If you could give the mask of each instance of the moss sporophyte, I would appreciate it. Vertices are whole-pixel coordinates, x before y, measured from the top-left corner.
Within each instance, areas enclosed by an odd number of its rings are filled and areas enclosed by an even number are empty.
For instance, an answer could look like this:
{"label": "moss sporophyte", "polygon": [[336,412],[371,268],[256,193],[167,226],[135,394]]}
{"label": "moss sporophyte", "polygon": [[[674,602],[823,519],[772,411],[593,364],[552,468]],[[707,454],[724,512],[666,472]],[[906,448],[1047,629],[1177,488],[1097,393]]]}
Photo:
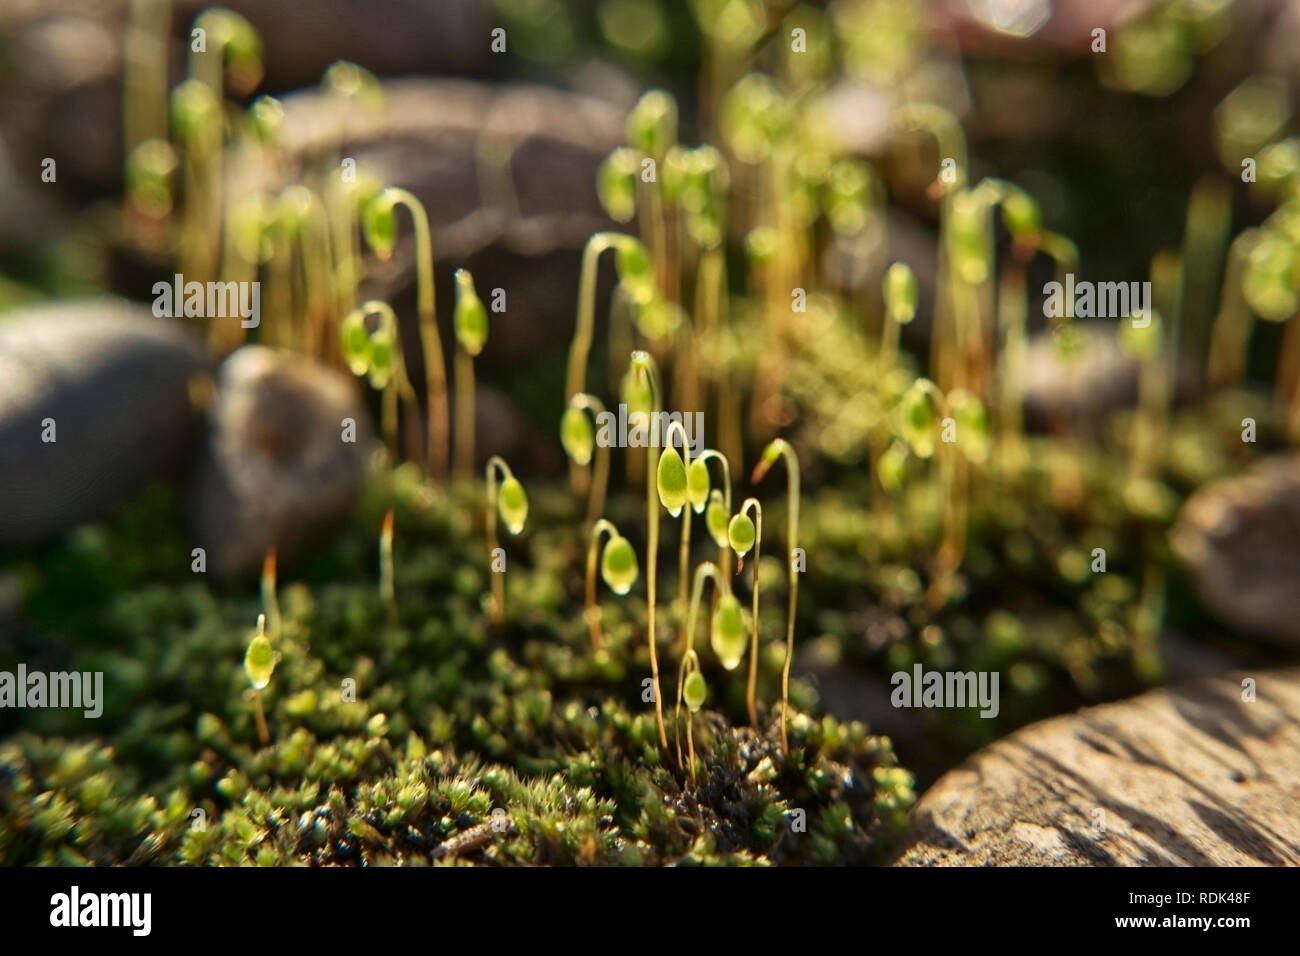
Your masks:
{"label": "moss sporophyte", "polygon": [[603,404],[597,397],[584,392],[571,395],[561,421],[561,442],[571,462],[584,469],[595,459],[594,471],[588,500],[587,525],[591,527],[603,511],[607,491],[610,463],[609,442],[597,442],[592,418],[599,420],[606,410]]}
{"label": "moss sporophyte", "polygon": [[[354,375],[367,377],[370,385],[383,393],[381,428],[392,459],[398,460],[398,399],[406,405],[408,421],[419,420],[415,394],[408,377],[405,359],[401,346],[400,326],[395,312],[387,303],[380,300],[369,300],[347,314],[340,324],[340,348],[344,360]],[[377,317],[377,325],[372,331],[367,322],[371,316]]]}
{"label": "moss sporophyte", "polygon": [[[603,649],[603,641],[599,607],[596,597],[596,575],[598,562],[601,576],[609,588],[618,596],[627,595],[640,575],[635,551],[628,540],[620,534],[612,522],[602,518],[593,523],[587,553],[585,583],[585,617],[588,623],[593,649],[598,652]],[[599,548],[602,536],[607,536],[603,551]]]}
{"label": "moss sporophyte", "polygon": [[752,496],[744,501],[740,510],[728,523],[726,535],[728,545],[737,555],[737,575],[742,571],[745,557],[752,548],[754,555],[751,565],[751,585],[752,595],[751,618],[752,623],[749,667],[746,696],[747,708],[751,726],[758,728],[756,697],[760,620],[759,610],[760,600],[760,579],[759,574],[761,558],[762,510],[760,502]]}
{"label": "moss sporophyte", "polygon": [[395,208],[400,204],[410,212],[414,229],[417,276],[417,306],[420,335],[425,367],[429,422],[426,443],[426,463],[430,475],[440,481],[447,477],[449,426],[446,366],[436,322],[436,308],[432,235],[425,209],[414,195],[403,189],[388,186],[365,206],[362,218],[363,231],[369,244],[381,259],[390,258],[396,245],[397,231]]}
{"label": "moss sporophyte", "polygon": [[789,753],[788,724],[789,675],[793,656],[795,620],[798,600],[798,583],[802,565],[797,545],[798,533],[800,493],[800,474],[798,460],[793,448],[783,439],[778,438],[769,443],[751,474],[751,484],[758,484],[777,460],[785,461],[787,476],[787,539],[788,599],[786,652],[782,672],[781,732],[783,749]]}
{"label": "moss sporophyte", "polygon": [[279,657],[267,636],[266,629],[266,615],[259,614],[256,633],[248,645],[244,658],[244,672],[251,686],[249,693],[253,702],[259,739],[264,746],[269,744],[271,739],[267,725],[260,692],[269,684]]}
{"label": "moss sporophyte", "polygon": [[[703,705],[706,687],[694,646],[694,634],[705,582],[712,579],[719,598],[712,616],[710,631],[710,645],[725,670],[734,670],[740,663],[748,642],[748,623],[738,602],[731,592],[729,583],[714,563],[706,561],[697,566],[687,617],[684,622],[682,643],[684,650],[679,670],[677,703],[674,715],[674,735],[679,734],[681,705],[684,699],[689,711],[687,723],[688,760],[692,782],[696,781],[693,729],[693,716]],[[683,762],[679,737],[677,743],[677,757],[679,765]]]}
{"label": "moss sporophyte", "polygon": [[[647,534],[646,556],[647,608],[647,634],[657,726],[661,748],[667,750],[667,738],[662,709],[662,698],[658,664],[656,618],[659,527],[659,506],[657,502],[658,442],[651,442],[646,451],[646,478],[645,482]],[[657,414],[661,409],[661,394],[657,364],[647,351],[637,351],[631,355],[630,370],[636,383],[648,389],[648,401],[652,422],[657,420]]]}
{"label": "moss sporophyte", "polygon": [[[684,428],[679,421],[671,421],[663,437],[664,448],[660,455],[656,472],[656,486],[660,502],[672,517],[680,517],[681,527],[679,554],[679,581],[677,601],[677,612],[679,619],[685,611],[688,586],[690,543],[691,490],[689,479],[690,463],[690,447]],[[673,445],[674,429],[679,434],[682,448],[680,454]],[[707,500],[707,472],[705,472],[706,485],[700,497],[701,502]]]}
{"label": "moss sporophyte", "polygon": [[[584,249],[581,268],[575,329],[568,356],[565,393],[566,404],[575,395],[586,392],[587,364],[594,333],[597,268],[600,255],[609,248],[614,250],[620,287],[631,303],[642,305],[649,303],[657,294],[648,253],[644,245],[631,236],[613,232],[601,232],[591,236]],[[587,473],[572,457],[571,477],[575,490],[582,490]],[[570,421],[562,425],[562,434],[575,426],[570,415]]]}
{"label": "moss sporophyte", "polygon": [[510,535],[518,535],[523,531],[529,511],[528,499],[523,487],[504,460],[498,456],[492,456],[487,463],[485,471],[487,494],[487,530],[492,588],[492,617],[495,624],[501,627],[505,622],[505,553],[499,546],[497,531],[498,514]]}
{"label": "moss sporophyte", "polygon": [[454,468],[453,473],[459,481],[468,481],[473,466],[475,417],[474,412],[475,385],[473,359],[482,352],[488,337],[488,316],[486,308],[475,290],[473,278],[469,271],[462,268],[455,272],[456,296],[454,316],[454,329],[458,345],[456,371],[456,422]]}

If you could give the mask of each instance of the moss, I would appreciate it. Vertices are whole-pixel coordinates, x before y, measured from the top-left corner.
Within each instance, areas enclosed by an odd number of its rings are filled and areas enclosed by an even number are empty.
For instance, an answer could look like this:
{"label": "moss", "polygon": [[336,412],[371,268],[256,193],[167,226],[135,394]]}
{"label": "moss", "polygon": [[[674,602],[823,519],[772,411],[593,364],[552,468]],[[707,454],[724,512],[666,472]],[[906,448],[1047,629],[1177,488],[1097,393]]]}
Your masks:
{"label": "moss", "polygon": [[[279,661],[262,697],[273,743],[260,747],[242,662],[259,606],[254,592],[225,593],[173,567],[189,567],[180,537],[134,535],[141,509],[171,510],[162,492],[148,496],[113,522],[78,533],[23,567],[29,586],[26,601],[84,668],[105,669],[107,707],[89,737],[85,720],[57,710],[41,711],[0,750],[0,855],[5,863],[362,864],[495,863],[600,864],[871,862],[883,859],[914,796],[886,738],[871,735],[863,725],[794,713],[790,757],[781,756],[775,708],[761,710],[762,734],[743,726],[743,689],[730,693],[721,710],[697,714],[696,736],[702,771],[696,788],[658,752],[653,712],[640,698],[649,659],[627,601],[606,605],[607,645],[594,653],[582,617],[576,540],[553,523],[572,507],[562,490],[538,489],[539,523],[511,579],[520,596],[520,620],[495,630],[483,614],[487,561],[455,509],[402,468],[370,489],[352,531],[297,572],[281,567]],[[88,537],[109,553],[134,552],[129,559],[149,584],[100,592],[61,622],[54,619],[62,566],[83,556]],[[373,533],[388,507],[394,508],[397,623],[392,625],[376,583]],[[355,681],[355,700],[346,699],[344,679]],[[798,810],[807,821],[805,833],[793,829]],[[719,668],[711,685],[727,683]]]}

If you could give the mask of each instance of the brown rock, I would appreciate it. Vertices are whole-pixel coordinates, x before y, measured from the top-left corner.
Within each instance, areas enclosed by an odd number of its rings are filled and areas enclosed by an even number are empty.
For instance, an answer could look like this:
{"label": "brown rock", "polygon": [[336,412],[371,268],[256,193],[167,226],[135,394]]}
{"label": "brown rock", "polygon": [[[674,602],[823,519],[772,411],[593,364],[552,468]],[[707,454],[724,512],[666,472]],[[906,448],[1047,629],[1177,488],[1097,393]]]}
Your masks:
{"label": "brown rock", "polygon": [[[1128,701],[1095,707],[1032,725],[982,750],[938,781],[922,798],[915,811],[912,829],[895,864],[908,866],[1045,865],[1205,866],[1300,865],[1300,821],[1295,812],[1300,793],[1300,668],[1252,674],[1232,674],[1170,689],[1155,690]],[[1257,700],[1243,703],[1243,678],[1257,679]]]}
{"label": "brown rock", "polygon": [[1258,636],[1290,644],[1300,644],[1300,590],[1296,586],[1295,570],[1300,559],[1300,454],[1265,459],[1245,473],[1216,481],[1201,488],[1186,501],[1168,535],[1173,552],[1189,568],[1202,603],[1225,623]]}
{"label": "brown rock", "polygon": [[[372,447],[369,418],[354,381],[311,360],[259,346],[243,346],[220,366],[206,445],[191,485],[191,513],[197,544],[206,550],[208,571],[224,578],[256,575],[266,550],[274,545],[281,557],[294,556],[350,513],[364,481]],[[355,420],[355,442],[343,441],[343,419]]]}

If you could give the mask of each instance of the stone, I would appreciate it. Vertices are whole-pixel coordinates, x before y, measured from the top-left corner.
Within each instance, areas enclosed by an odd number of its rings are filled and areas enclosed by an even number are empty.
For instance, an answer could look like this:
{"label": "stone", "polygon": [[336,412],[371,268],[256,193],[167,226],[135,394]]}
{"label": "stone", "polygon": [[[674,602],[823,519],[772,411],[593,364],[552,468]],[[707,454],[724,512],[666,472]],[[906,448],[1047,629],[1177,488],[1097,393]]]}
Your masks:
{"label": "stone", "polygon": [[[623,112],[601,99],[535,85],[517,84],[494,86],[463,80],[414,78],[384,82],[383,108],[337,104],[313,89],[284,97],[283,142],[289,176],[301,173],[326,154],[355,158],[357,171],[412,192],[426,208],[432,229],[439,318],[445,355],[451,356],[452,273],[461,266],[470,269],[485,303],[497,287],[506,293],[506,312],[490,314],[491,334],[479,363],[486,374],[509,371],[571,337],[583,246],[594,232],[620,227],[603,214],[594,189],[598,163],[623,140]],[[417,388],[424,374],[416,330],[414,241],[406,212],[398,211],[398,247],[387,263],[367,254],[361,297],[388,300],[402,317],[405,350]],[[244,189],[254,185],[259,171],[232,168],[228,175]],[[607,261],[601,271],[600,302],[608,301],[613,269]],[[261,186],[273,192],[286,183],[264,181]],[[496,151],[497,162],[483,159]]]}
{"label": "stone", "polygon": [[[1034,724],[990,745],[941,778],[921,798],[895,864],[906,866],[1030,865],[1219,866],[1300,865],[1300,818],[1294,813],[1300,786],[1300,668],[1232,674],[1150,692],[1130,700],[1102,705]],[[1243,679],[1254,679],[1256,700],[1243,702]]]}
{"label": "stone", "polygon": [[68,301],[25,307],[0,318],[0,542],[21,542],[49,538],[101,514],[151,481],[169,473],[186,459],[202,421],[196,402],[210,376],[208,360],[200,342],[178,321],[154,318],[146,308],[120,300]]}
{"label": "stone", "polygon": [[1300,564],[1300,454],[1266,458],[1243,473],[1214,481],[1198,489],[1184,504],[1168,534],[1172,551],[1191,573],[1199,600],[1224,624],[1272,642],[1300,646],[1300,590],[1296,586],[1295,568]]}
{"label": "stone", "polygon": [[[351,513],[365,479],[374,448],[370,418],[354,380],[304,357],[249,344],[236,350],[219,367],[204,447],[190,483],[190,509],[195,545],[206,550],[208,571],[221,579],[256,576],[266,551],[274,546],[279,557],[292,559]],[[344,419],[355,421],[355,441],[345,441]]]}
{"label": "stone", "polygon": [[1027,423],[1036,427],[1077,425],[1098,421],[1109,412],[1132,405],[1136,402],[1138,386],[1138,363],[1121,352],[1117,333],[1118,323],[1114,321],[1080,321],[1072,323],[1078,335],[1078,353],[1069,357],[1063,356],[1053,333],[1045,331],[1030,336],[1025,352],[1023,371],[1024,403]]}
{"label": "stone", "polygon": [[[60,181],[95,190],[120,189],[122,178],[122,126],[123,54],[131,0],[64,0],[55,6],[44,0],[7,0],[0,8],[0,41],[5,51],[5,84],[0,90],[0,142],[12,149],[12,161],[26,178],[45,155],[58,158]],[[497,17],[488,0],[370,0],[362,16],[350,0],[313,0],[308,16],[299,0],[231,0],[220,5],[247,17],[263,39],[264,78],[254,94],[283,92],[316,84],[331,64],[341,59],[355,62],[379,76],[402,76],[434,71],[446,75],[493,77],[509,61],[491,53],[487,36]],[[170,8],[168,36],[169,89],[186,76],[192,22],[198,14],[213,5],[206,0],[166,0],[157,7]],[[0,242],[39,223],[12,220],[0,194]],[[28,184],[38,181],[33,171]]]}

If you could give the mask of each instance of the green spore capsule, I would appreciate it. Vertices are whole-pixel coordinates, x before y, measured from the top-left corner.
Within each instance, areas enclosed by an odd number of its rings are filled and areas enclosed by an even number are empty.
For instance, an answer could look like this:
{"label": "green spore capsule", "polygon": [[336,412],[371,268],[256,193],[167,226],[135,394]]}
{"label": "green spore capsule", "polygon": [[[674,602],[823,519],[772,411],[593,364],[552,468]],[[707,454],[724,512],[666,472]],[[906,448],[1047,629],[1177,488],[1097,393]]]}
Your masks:
{"label": "green spore capsule", "polygon": [[677,517],[689,501],[687,471],[680,453],[673,447],[668,447],[662,453],[659,460],[657,474],[657,488],[661,503],[673,517]]}
{"label": "green spore capsule", "polygon": [[454,314],[454,327],[457,340],[465,351],[471,356],[479,355],[486,343],[488,336],[488,317],[486,308],[477,294],[471,273],[463,268],[455,271],[456,293],[456,302]]}
{"label": "green spore capsule", "polygon": [[992,261],[991,234],[987,221],[987,208],[982,198],[971,190],[955,194],[952,199],[950,224],[954,263],[962,280],[974,286],[988,279]]}
{"label": "green spore capsule", "polygon": [[628,116],[625,133],[630,146],[648,156],[657,157],[662,155],[676,137],[677,121],[677,109],[675,101],[669,93],[661,90],[651,90],[644,94]]}
{"label": "green spore capsule", "polygon": [[900,401],[900,426],[902,434],[914,453],[921,458],[931,458],[935,448],[935,433],[938,425],[935,406],[925,380],[919,378],[904,394]]}
{"label": "green spore capsule", "polygon": [[337,61],[328,68],[322,78],[322,86],[337,95],[363,103],[368,108],[377,109],[383,105],[384,97],[382,83],[368,70],[350,61]]}
{"label": "green spore capsule", "polygon": [[1293,316],[1300,305],[1296,290],[1300,285],[1300,255],[1294,242],[1282,233],[1268,230],[1249,252],[1241,284],[1242,294],[1253,311],[1263,319],[1273,322],[1283,322]]}
{"label": "green spore capsule", "polygon": [[189,79],[177,86],[171,94],[170,106],[173,125],[182,140],[200,148],[209,148],[217,145],[220,129],[220,106],[216,96],[207,84],[195,79]]}
{"label": "green spore capsule", "polygon": [[648,417],[652,410],[652,390],[648,381],[638,376],[631,368],[622,378],[620,384],[620,400],[627,406],[629,415],[640,414]]}
{"label": "green spore capsule", "polygon": [[583,410],[571,405],[564,412],[561,421],[561,442],[569,458],[576,464],[584,467],[590,463],[594,454],[595,444],[595,435],[590,418]]}
{"label": "green spore capsule", "polygon": [[885,275],[883,285],[883,294],[886,307],[892,319],[901,325],[911,322],[916,313],[918,297],[918,285],[915,275],[909,266],[904,263],[896,262],[890,266]]}
{"label": "green spore capsule", "polygon": [[385,389],[395,374],[397,361],[396,344],[389,331],[381,329],[371,336],[371,343],[369,361],[369,381],[373,388],[380,390]]}
{"label": "green spore capsule", "polygon": [[341,323],[340,336],[342,354],[352,374],[363,375],[370,369],[372,342],[362,311],[358,309],[348,314]]}
{"label": "green spore capsule", "polygon": [[528,499],[522,484],[513,475],[504,479],[498,492],[498,512],[507,529],[511,534],[516,535],[523,530],[528,514]]}
{"label": "green spore capsule", "polygon": [[1011,235],[1016,238],[1024,238],[1037,233],[1041,226],[1041,210],[1037,201],[1025,191],[1018,189],[1012,189],[1004,197],[1001,204],[1003,221]]}
{"label": "green spore capsule", "polygon": [[729,517],[724,502],[724,498],[720,490],[715,489],[710,492],[709,501],[705,514],[707,530],[718,547],[724,547],[728,545],[729,535]]}
{"label": "green spore capsule", "polygon": [[749,231],[745,237],[745,246],[746,256],[751,266],[762,267],[770,264],[773,260],[777,246],[777,237],[776,232],[772,227],[760,226]]}
{"label": "green spore capsule", "polygon": [[262,76],[262,43],[259,33],[247,19],[229,11],[222,11],[219,23],[213,25],[213,32],[218,35],[226,34],[225,53],[227,79],[235,93],[243,94],[256,87]]}
{"label": "green spore capsule", "polygon": [[635,319],[638,331],[652,341],[663,341],[673,337],[686,319],[686,314],[680,305],[660,297],[654,297],[637,309]]}
{"label": "green spore capsule", "polygon": [[894,441],[881,455],[877,463],[877,473],[882,486],[887,491],[893,493],[901,489],[906,477],[906,465],[908,453],[907,445],[900,441]]}
{"label": "green spore capsule", "polygon": [[639,569],[635,551],[628,540],[623,536],[611,537],[606,542],[602,553],[601,566],[602,578],[610,589],[618,596],[626,595],[636,583],[639,573]]}
{"label": "green spore capsule", "polygon": [[386,260],[391,257],[396,243],[397,227],[394,203],[390,198],[381,193],[364,205],[362,217],[362,228],[366,241],[380,259]]}
{"label": "green spore capsule", "polygon": [[616,248],[616,269],[621,283],[630,300],[636,305],[644,306],[653,300],[656,294],[655,282],[649,254],[643,243],[631,237],[622,237]]}
{"label": "green spore capsule", "polygon": [[734,670],[743,658],[748,642],[748,630],[739,600],[730,594],[723,594],[713,615],[710,638],[711,647],[726,670]]}
{"label": "green spore capsule", "polygon": [[957,444],[968,461],[978,464],[987,461],[991,446],[991,427],[987,410],[978,397],[964,390],[954,390],[948,397],[948,405],[956,426]]}
{"label": "green spore capsule", "polygon": [[868,169],[860,160],[839,160],[832,165],[826,174],[826,192],[823,203],[828,218],[836,232],[843,235],[850,235],[857,232],[866,224],[869,206],[871,179]]}
{"label": "green spore capsule", "polygon": [[707,686],[701,671],[695,670],[686,676],[683,686],[683,698],[692,714],[698,712],[704,704],[707,694]]}
{"label": "green spore capsule", "polygon": [[687,476],[687,487],[688,499],[692,508],[697,514],[703,512],[708,503],[710,492],[710,478],[707,463],[704,459],[697,458],[690,463]]}
{"label": "green spore capsule", "polygon": [[168,142],[156,138],[142,141],[131,153],[126,164],[126,175],[127,191],[135,204],[147,214],[159,217],[167,215],[173,207],[171,179],[178,165],[178,159],[174,147]]}
{"label": "green spore capsule", "polygon": [[612,151],[602,162],[597,173],[597,194],[602,206],[612,219],[621,223],[630,221],[636,213],[636,186],[639,161],[635,151],[627,147],[619,147]]}
{"label": "green spore capsule", "polygon": [[284,117],[283,108],[279,100],[270,96],[262,96],[253,102],[247,112],[250,127],[259,141],[269,144],[278,140]]}
{"label": "green spore capsule", "polygon": [[742,512],[737,514],[731,518],[727,528],[727,542],[739,558],[743,558],[754,546],[756,537],[756,529],[753,520],[746,514]]}
{"label": "green spore capsule", "polygon": [[663,198],[666,202],[687,205],[685,196],[692,185],[691,180],[692,151],[679,145],[675,145],[667,150],[660,170],[660,183]]}
{"label": "green spore capsule", "polygon": [[259,632],[249,644],[244,660],[244,670],[252,687],[259,691],[265,688],[271,680],[278,658],[264,632],[264,616],[259,616]]}

